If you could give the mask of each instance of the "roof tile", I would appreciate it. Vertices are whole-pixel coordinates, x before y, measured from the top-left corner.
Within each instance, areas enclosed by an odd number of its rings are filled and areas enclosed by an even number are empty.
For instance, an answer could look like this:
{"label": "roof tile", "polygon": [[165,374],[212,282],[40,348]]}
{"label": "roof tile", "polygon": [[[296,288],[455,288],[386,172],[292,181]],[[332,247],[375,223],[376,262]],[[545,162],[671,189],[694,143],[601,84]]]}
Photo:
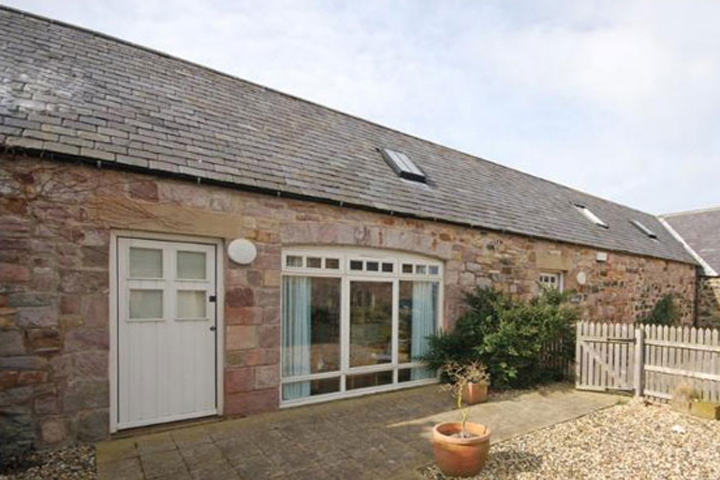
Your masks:
{"label": "roof tile", "polygon": [[[88,157],[151,170],[184,174],[246,187],[261,188],[351,205],[546,238],[607,249],[695,263],[683,248],[653,216],[553,183],[242,80],[97,33],[0,6],[0,141],[4,145],[62,153],[77,152]],[[406,181],[394,174],[378,150],[384,147],[403,152],[428,175],[431,187]],[[582,203],[610,225],[608,229],[599,228],[577,212],[572,203]],[[637,219],[659,234],[657,241],[650,239],[630,223]],[[59,135],[50,142],[23,136],[23,130]]]}

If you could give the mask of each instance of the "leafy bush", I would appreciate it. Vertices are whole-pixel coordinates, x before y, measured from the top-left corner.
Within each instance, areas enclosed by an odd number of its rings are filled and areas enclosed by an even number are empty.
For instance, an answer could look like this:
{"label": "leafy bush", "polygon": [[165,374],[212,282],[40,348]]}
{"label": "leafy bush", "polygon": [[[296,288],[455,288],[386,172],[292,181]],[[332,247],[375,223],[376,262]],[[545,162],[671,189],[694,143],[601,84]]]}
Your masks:
{"label": "leafy bush", "polygon": [[675,301],[674,295],[671,293],[663,296],[655,305],[649,314],[636,320],[636,323],[640,324],[644,324],[668,326],[672,326],[678,324],[681,315]]}
{"label": "leafy bush", "polygon": [[558,379],[559,372],[545,368],[541,360],[541,351],[551,343],[560,342],[557,354],[564,359],[573,359],[575,336],[574,325],[577,319],[577,312],[565,304],[568,297],[554,289],[543,288],[539,296],[529,301],[516,300],[498,290],[478,288],[466,295],[467,311],[457,322],[454,330],[429,336],[429,352],[418,358],[433,369],[439,369],[449,362],[467,363],[477,361],[486,366],[496,388],[511,387],[523,387]]}

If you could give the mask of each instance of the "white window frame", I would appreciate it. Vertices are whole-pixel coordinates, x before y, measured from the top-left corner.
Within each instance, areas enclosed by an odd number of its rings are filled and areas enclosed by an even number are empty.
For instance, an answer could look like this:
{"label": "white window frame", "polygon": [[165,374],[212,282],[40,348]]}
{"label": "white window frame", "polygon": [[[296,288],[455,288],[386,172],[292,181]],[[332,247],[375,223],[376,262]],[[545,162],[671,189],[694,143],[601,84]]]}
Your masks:
{"label": "white window frame", "polygon": [[559,292],[562,292],[564,288],[564,277],[563,272],[555,272],[541,271],[538,276],[538,283],[542,285],[547,285],[552,286],[552,284],[542,281],[543,276],[556,278],[556,285]]}
{"label": "white window frame", "polygon": [[[386,250],[345,247],[330,248],[326,247],[290,247],[282,250],[282,276],[291,276],[335,278],[341,279],[340,352],[340,371],[326,372],[284,378],[282,374],[285,353],[281,344],[280,380],[280,408],[303,405],[429,384],[437,383],[437,378],[414,380],[398,383],[399,370],[421,367],[421,362],[399,362],[399,298],[401,281],[433,281],[438,283],[437,311],[436,316],[436,331],[442,331],[444,305],[443,290],[444,267],[441,261],[424,256]],[[355,281],[392,283],[392,360],[388,363],[355,367],[349,367],[350,337],[350,284]],[[338,392],[305,397],[291,400],[283,400],[282,393],[283,385],[305,381],[340,377],[340,388]],[[346,376],[391,371],[394,379],[391,384],[347,391]],[[307,268],[307,257],[321,257],[323,268]],[[326,258],[339,259],[339,269],[324,269]],[[303,257],[302,266],[295,267],[289,266],[287,258],[292,256]],[[363,270],[350,270],[350,261],[363,261]],[[379,271],[367,271],[367,262],[379,262]],[[382,272],[383,263],[392,263],[393,272]],[[402,273],[402,265],[412,265],[413,273]]]}

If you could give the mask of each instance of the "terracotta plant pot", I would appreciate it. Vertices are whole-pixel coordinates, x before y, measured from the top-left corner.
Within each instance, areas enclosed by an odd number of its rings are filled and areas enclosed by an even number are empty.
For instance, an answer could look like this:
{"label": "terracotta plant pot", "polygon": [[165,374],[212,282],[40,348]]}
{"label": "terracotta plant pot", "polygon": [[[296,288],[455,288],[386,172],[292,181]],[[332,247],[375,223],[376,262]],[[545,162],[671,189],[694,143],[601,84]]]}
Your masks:
{"label": "terracotta plant pot", "polygon": [[463,402],[468,405],[472,405],[484,402],[487,400],[488,386],[488,381],[483,381],[481,382],[472,382],[468,383],[463,387],[462,398]]}
{"label": "terracotta plant pot", "polygon": [[474,436],[467,438],[461,438],[452,436],[461,432],[462,428],[462,422],[449,422],[436,425],[433,430],[432,441],[433,441],[435,462],[444,475],[455,477],[474,476],[485,466],[488,456],[490,445],[489,441],[491,432],[486,426],[470,422],[466,422],[466,431]]}

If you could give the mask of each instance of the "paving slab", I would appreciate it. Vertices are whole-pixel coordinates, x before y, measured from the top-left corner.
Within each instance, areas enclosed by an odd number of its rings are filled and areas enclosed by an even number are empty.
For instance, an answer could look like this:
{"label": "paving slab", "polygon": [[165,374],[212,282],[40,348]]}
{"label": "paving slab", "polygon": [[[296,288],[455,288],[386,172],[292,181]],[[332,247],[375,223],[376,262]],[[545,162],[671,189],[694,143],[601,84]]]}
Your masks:
{"label": "paving slab", "polygon": [[[164,478],[187,479],[365,479],[390,478],[397,480],[418,479],[417,468],[432,462],[431,429],[436,423],[459,420],[459,412],[453,410],[453,401],[435,385],[311,406],[294,408],[251,417],[177,428],[170,431],[107,441],[97,445],[98,479],[124,479],[151,480]],[[470,407],[469,420],[487,425],[492,431],[491,441],[496,442],[576,418],[616,404],[619,396],[578,391],[567,385],[556,385],[536,390],[493,395],[487,403]]]}

